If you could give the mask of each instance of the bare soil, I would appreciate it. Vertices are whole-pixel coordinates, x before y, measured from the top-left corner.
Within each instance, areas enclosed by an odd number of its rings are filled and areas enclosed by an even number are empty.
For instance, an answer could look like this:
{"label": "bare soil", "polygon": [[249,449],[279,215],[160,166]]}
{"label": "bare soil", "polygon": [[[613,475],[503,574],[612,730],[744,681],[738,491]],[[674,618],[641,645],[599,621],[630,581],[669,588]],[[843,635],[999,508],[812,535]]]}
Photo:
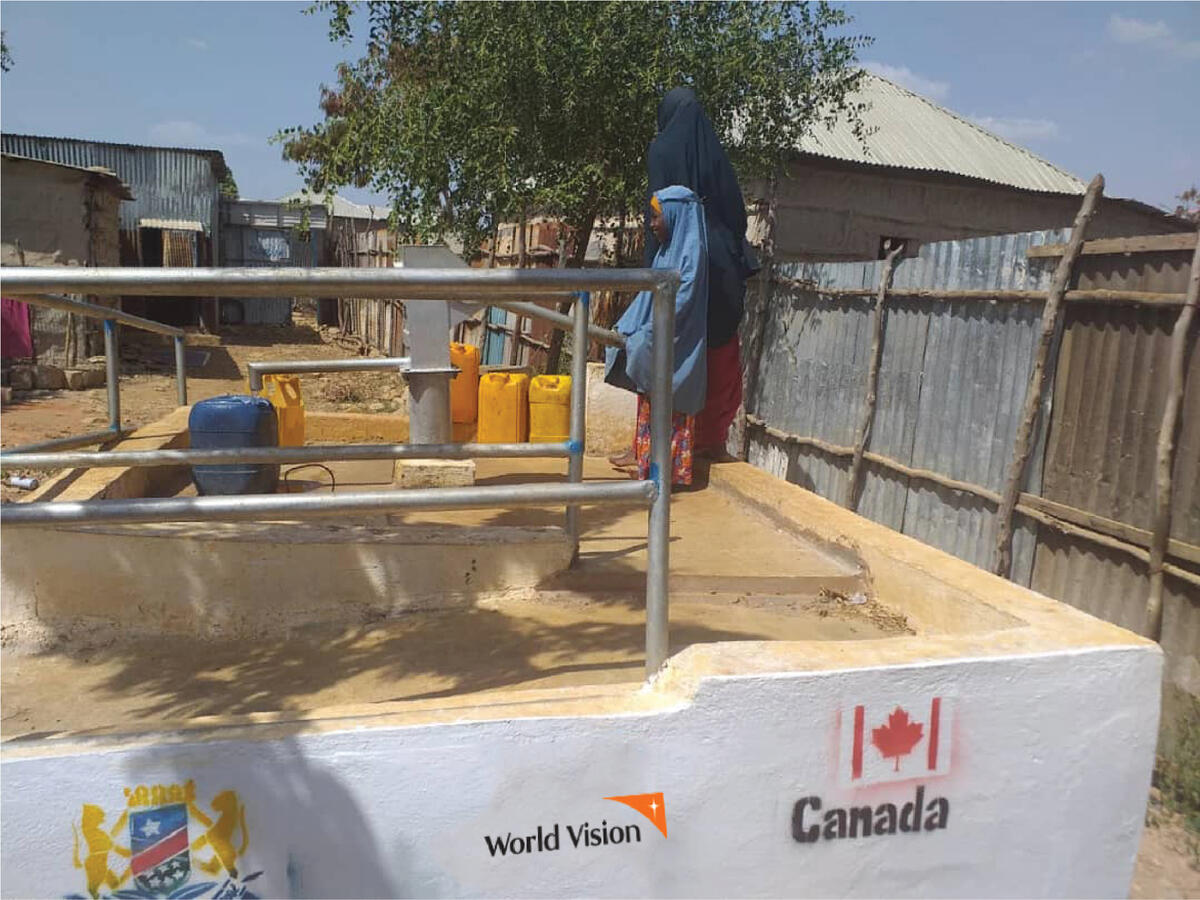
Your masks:
{"label": "bare soil", "polygon": [[1200,897],[1200,835],[1188,828],[1181,817],[1165,808],[1156,789],[1151,789],[1145,829],[1137,860],[1130,897],[1140,900],[1159,898],[1166,900],[1193,900]]}
{"label": "bare soil", "polygon": [[[358,346],[329,329],[319,329],[312,314],[297,309],[292,326],[226,326],[220,335],[188,335],[189,362],[199,362],[199,354],[206,354],[202,365],[188,365],[188,402],[229,393],[247,393],[246,362],[254,361],[351,358],[361,355]],[[109,425],[106,387],[82,391],[36,391],[16,394],[14,402],[0,411],[0,446],[8,447],[100,430]],[[125,329],[122,334],[120,397],[122,426],[132,430],[160,419],[178,406],[172,347],[166,338]],[[407,410],[406,388],[400,376],[387,373],[330,373],[301,376],[301,392],[308,410],[388,413]],[[22,492],[4,483],[2,491],[3,500],[16,500]],[[15,470],[9,474],[46,474]]]}

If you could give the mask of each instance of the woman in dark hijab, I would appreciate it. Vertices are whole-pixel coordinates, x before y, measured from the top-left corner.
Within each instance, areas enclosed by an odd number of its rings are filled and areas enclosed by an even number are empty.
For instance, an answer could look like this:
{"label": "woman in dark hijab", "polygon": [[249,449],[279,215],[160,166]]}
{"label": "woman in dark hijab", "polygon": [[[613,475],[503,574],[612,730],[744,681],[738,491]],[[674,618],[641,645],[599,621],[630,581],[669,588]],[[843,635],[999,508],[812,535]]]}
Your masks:
{"label": "woman in dark hijab", "polygon": [[[681,86],[665,94],[657,110],[658,134],[647,151],[649,194],[671,185],[682,185],[694,191],[704,204],[709,244],[709,292],[707,322],[707,394],[705,408],[696,421],[696,452],[718,458],[724,455],[728,432],[742,400],[741,368],[738,329],[743,316],[746,279],[760,267],[746,239],[747,220],[743,196],[728,157],[693,90]],[[649,267],[659,246],[646,220],[645,259]]]}

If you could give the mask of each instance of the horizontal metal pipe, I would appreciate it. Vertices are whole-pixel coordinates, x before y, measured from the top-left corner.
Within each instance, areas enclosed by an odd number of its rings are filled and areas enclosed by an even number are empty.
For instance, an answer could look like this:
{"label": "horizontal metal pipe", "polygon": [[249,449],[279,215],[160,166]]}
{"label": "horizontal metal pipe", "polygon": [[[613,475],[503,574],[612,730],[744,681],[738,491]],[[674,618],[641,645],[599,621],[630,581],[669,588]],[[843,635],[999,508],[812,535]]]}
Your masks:
{"label": "horizontal metal pipe", "polygon": [[[64,296],[43,293],[35,295],[23,295],[21,300],[29,305],[75,313],[89,318],[115,321],[141,330],[180,338],[185,335],[184,330],[114,309]],[[7,283],[7,273],[3,279]]]}
{"label": "horizontal metal pipe", "polygon": [[379,358],[359,357],[333,360],[305,360],[258,362],[247,362],[249,386],[252,391],[260,391],[262,387],[262,376],[266,374],[301,374],[343,371],[384,371],[396,369],[407,369],[410,365],[410,357],[393,357]]}
{"label": "horizontal metal pipe", "polygon": [[457,460],[491,458],[564,458],[570,456],[569,443],[420,444],[342,444],[318,446],[202,449],[175,449],[128,451],[57,453],[23,453],[19,455],[7,451],[0,455],[0,469],[29,468],[46,470],[103,467],[146,467],[176,465],[282,464],[320,462],[331,460],[451,459]]}
{"label": "horizontal metal pipe", "polygon": [[461,302],[487,305],[504,296],[515,301],[528,294],[559,294],[581,290],[641,290],[679,281],[678,272],[651,269],[351,268],[223,268],[5,267],[1,274],[5,296],[20,298],[31,294],[72,293],[104,295],[232,297],[328,297],[379,298],[413,300],[455,299]]}
{"label": "horizontal metal pipe", "polygon": [[47,451],[98,444],[113,440],[118,440],[128,432],[116,431],[110,429],[27,444],[6,449],[2,457],[9,467],[39,468],[31,463],[6,462],[20,453],[24,458]]}
{"label": "horizontal metal pipe", "polygon": [[[490,304],[525,316],[540,318],[553,324],[561,330],[573,330],[574,324],[570,316],[542,307],[537,304],[529,302],[521,302],[506,301]],[[625,338],[617,332],[593,325],[588,325],[588,336],[602,344],[620,347],[625,347]]]}
{"label": "horizontal metal pipe", "polygon": [[658,493],[654,482],[646,481],[575,483],[571,484],[526,484],[326,494],[302,494],[219,496],[188,498],[19,503],[5,504],[0,511],[0,526],[13,527],[155,522],[271,520],[354,514],[376,515],[414,510],[454,510],[505,507],[553,506],[567,504],[620,504],[649,506]]}

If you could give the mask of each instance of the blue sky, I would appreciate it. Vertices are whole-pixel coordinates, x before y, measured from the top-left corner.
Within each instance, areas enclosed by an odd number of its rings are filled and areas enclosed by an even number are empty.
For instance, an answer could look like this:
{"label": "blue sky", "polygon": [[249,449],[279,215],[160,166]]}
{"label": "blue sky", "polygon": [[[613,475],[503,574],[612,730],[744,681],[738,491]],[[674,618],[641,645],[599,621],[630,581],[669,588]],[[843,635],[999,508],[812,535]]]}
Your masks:
{"label": "blue sky", "polygon": [[[1200,3],[896,3],[844,3],[856,19],[852,30],[876,37],[861,58],[869,67],[984,125],[1086,180],[1099,171],[1106,175],[1109,196],[1128,196],[1166,207],[1183,188],[1200,181],[1200,118],[1193,95],[1200,80]],[[279,127],[316,122],[319,84],[334,81],[334,66],[354,51],[328,42],[323,15],[301,15],[304,5],[286,2],[86,3],[9,2],[0,3],[0,16],[16,65],[0,78],[0,127],[7,131],[81,137],[122,142],[211,147],[223,150],[245,197],[274,198],[300,186],[297,174],[266,139]],[[352,189],[342,192],[357,200],[381,199]]]}

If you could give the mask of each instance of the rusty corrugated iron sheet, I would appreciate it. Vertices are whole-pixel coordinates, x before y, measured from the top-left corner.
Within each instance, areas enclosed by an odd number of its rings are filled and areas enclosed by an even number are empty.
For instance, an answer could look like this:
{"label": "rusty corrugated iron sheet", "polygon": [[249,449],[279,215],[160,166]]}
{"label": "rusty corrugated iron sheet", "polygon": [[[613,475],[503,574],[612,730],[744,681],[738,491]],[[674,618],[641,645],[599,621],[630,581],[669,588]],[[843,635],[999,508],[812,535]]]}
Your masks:
{"label": "rusty corrugated iron sheet", "polygon": [[25,135],[3,133],[0,137],[0,148],[5,152],[79,167],[102,166],[112,171],[130,187],[135,199],[120,205],[120,229],[127,240],[135,237],[141,218],[179,219],[201,221],[210,234],[218,227],[218,185],[227,168],[222,153],[213,150],[157,147],[89,141],[69,138]]}

